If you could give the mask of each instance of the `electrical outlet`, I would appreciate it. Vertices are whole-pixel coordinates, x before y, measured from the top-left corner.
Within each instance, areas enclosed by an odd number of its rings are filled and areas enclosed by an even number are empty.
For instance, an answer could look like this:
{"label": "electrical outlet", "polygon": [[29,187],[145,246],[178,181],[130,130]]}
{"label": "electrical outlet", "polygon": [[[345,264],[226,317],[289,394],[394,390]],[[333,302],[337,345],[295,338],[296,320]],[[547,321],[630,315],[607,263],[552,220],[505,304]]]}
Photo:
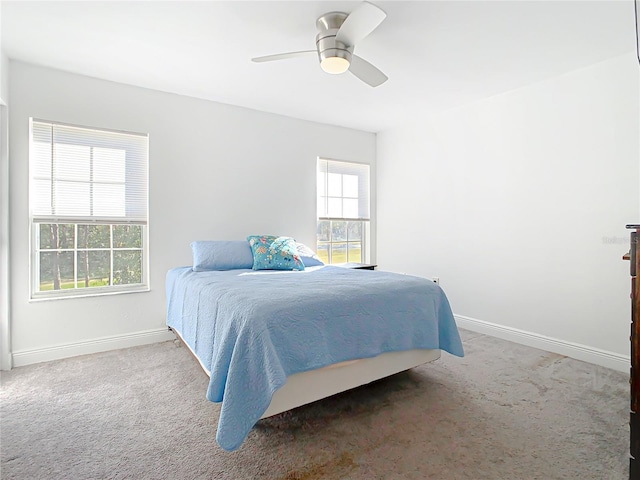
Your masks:
{"label": "electrical outlet", "polygon": [[439,285],[439,279],[440,281],[439,277],[432,277],[432,281],[437,284]]}

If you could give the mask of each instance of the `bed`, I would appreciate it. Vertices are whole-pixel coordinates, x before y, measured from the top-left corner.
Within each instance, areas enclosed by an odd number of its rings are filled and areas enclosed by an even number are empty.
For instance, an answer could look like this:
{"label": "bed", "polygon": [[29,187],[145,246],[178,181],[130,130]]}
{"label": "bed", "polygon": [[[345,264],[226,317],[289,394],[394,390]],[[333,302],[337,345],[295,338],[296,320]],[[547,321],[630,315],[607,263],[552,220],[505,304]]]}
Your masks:
{"label": "bed", "polygon": [[192,352],[210,379],[206,397],[213,402],[222,402],[216,440],[223,449],[232,450],[238,449],[258,420],[439,358],[441,349],[458,356],[463,356],[462,345],[447,298],[439,286],[423,278],[386,272],[350,269],[333,266],[316,266],[299,271],[254,270],[247,268],[220,270],[198,269],[194,267],[178,267],[167,272],[167,325]]}

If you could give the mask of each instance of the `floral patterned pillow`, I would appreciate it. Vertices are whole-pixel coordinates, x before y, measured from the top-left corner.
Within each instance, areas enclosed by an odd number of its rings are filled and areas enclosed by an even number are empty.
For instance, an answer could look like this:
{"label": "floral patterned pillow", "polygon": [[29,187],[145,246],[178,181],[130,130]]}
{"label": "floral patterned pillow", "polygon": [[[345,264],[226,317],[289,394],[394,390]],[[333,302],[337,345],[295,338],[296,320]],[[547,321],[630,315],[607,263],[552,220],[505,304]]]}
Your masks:
{"label": "floral patterned pillow", "polygon": [[305,266],[298,253],[294,239],[289,237],[279,237],[268,235],[252,235],[247,237],[253,253],[253,270],[263,270],[267,269],[274,270],[304,270]]}

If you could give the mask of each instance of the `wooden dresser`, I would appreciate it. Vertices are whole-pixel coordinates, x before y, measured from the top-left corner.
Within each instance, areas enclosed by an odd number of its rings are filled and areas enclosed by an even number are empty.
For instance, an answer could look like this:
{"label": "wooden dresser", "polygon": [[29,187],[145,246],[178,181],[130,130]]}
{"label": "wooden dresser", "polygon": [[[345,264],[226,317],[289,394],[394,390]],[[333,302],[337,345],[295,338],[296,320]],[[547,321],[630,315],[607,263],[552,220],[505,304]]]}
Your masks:
{"label": "wooden dresser", "polygon": [[635,480],[640,479],[640,283],[637,279],[637,275],[640,270],[640,224],[631,224],[626,226],[631,232],[630,252],[622,258],[630,260],[631,290],[632,311],[630,340],[631,344],[630,394],[630,457],[629,480]]}

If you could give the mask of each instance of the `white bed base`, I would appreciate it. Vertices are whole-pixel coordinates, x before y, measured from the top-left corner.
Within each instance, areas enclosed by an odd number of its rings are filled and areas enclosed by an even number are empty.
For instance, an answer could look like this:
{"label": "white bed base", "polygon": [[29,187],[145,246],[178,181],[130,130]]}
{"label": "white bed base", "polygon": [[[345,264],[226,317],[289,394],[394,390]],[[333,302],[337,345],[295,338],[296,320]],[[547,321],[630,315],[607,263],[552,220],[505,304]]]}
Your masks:
{"label": "white bed base", "polygon": [[[428,350],[413,350],[383,353],[375,357],[343,362],[318,369],[299,373],[289,376],[285,385],[275,392],[268,408],[261,418],[266,418],[321,399],[374,381],[415,367],[439,359],[441,353],[440,349]],[[210,373],[183,339],[178,331],[171,329],[185,347],[193,354],[206,374],[210,377]]]}
{"label": "white bed base", "polygon": [[265,418],[294,408],[374,381],[415,367],[428,362],[436,360],[440,357],[440,350],[410,350],[406,351],[384,353],[375,357],[344,362],[318,369],[299,373],[289,376],[286,384],[274,393],[269,407],[261,418]]}

